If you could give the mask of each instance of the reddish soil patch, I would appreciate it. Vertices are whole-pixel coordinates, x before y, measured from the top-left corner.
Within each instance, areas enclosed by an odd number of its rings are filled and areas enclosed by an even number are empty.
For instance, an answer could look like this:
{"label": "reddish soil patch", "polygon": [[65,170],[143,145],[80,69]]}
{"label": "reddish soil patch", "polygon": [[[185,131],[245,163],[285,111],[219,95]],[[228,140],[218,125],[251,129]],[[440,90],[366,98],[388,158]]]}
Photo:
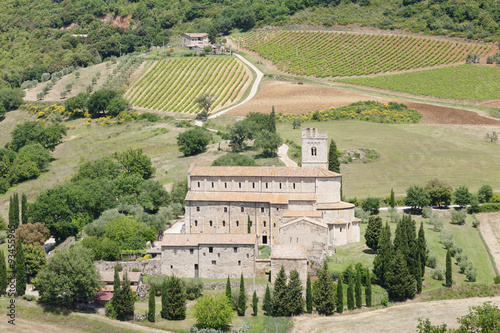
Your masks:
{"label": "reddish soil patch", "polygon": [[433,124],[458,124],[481,125],[500,125],[500,120],[484,117],[474,112],[456,108],[447,107],[421,103],[403,102],[405,104],[410,108],[415,109],[423,115],[420,123]]}
{"label": "reddish soil patch", "polygon": [[494,108],[500,108],[500,100],[494,100],[490,101],[484,102],[480,104],[482,106]]}

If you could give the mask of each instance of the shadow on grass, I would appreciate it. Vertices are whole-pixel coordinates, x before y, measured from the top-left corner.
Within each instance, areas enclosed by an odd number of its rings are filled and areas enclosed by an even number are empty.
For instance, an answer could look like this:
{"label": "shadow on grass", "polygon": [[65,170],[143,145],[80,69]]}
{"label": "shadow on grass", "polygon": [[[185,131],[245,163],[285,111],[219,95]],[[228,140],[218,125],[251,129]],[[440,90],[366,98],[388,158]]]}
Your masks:
{"label": "shadow on grass", "polygon": [[378,253],[374,250],[370,249],[365,249],[361,251],[366,254],[372,254],[374,255]]}
{"label": "shadow on grass", "polygon": [[71,314],[72,312],[70,309],[59,307],[52,305],[40,303],[38,303],[41,307],[42,308],[44,313],[48,313],[56,315],[60,315],[67,316]]}

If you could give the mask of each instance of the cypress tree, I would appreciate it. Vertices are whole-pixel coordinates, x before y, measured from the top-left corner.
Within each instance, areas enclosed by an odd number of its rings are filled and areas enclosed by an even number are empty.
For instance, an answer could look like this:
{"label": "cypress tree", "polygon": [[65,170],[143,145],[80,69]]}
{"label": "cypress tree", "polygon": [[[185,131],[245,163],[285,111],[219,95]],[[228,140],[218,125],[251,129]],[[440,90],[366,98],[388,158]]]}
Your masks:
{"label": "cypress tree", "polygon": [[421,262],[421,276],[423,277],[425,273],[425,265],[427,261],[427,248],[424,229],[423,225],[423,221],[421,223],[418,234],[418,242],[417,240],[418,248],[418,252],[420,256]]}
{"label": "cypress tree", "polygon": [[333,172],[340,173],[340,163],[338,157],[337,148],[336,144],[332,138],[329,148],[328,163],[328,170]]}
{"label": "cypress tree", "polygon": [[413,298],[415,294],[416,283],[413,275],[411,275],[407,267],[406,261],[402,252],[398,249],[392,257],[389,264],[389,268],[386,274],[386,287],[390,300],[403,301],[409,298]]}
{"label": "cypress tree", "polygon": [[186,294],[184,288],[180,279],[172,275],[167,282],[166,302],[165,315],[166,319],[171,320],[184,320],[186,316]]}
{"label": "cypress tree", "polygon": [[377,251],[378,247],[378,243],[383,226],[382,222],[382,218],[378,216],[370,216],[369,218],[368,225],[366,229],[365,234],[366,245],[370,248],[375,251]]}
{"label": "cypress tree", "polygon": [[273,298],[272,299],[272,312],[273,316],[287,316],[288,312],[289,312],[287,298],[288,291],[287,284],[287,277],[283,266],[282,266],[275,281]]}
{"label": "cypress tree", "polygon": [[271,295],[269,287],[269,285],[267,285],[265,293],[263,306],[264,314],[268,316],[272,315],[272,302]]}
{"label": "cypress tree", "polygon": [[28,222],[27,205],[27,197],[25,193],[22,194],[21,208],[22,224],[27,224]]}
{"label": "cypress tree", "polygon": [[165,279],[162,284],[161,291],[161,301],[162,309],[160,313],[162,319],[167,319],[168,311],[168,291],[167,282]]}
{"label": "cypress tree", "polygon": [[155,308],[155,289],[153,285],[149,293],[148,315],[148,321],[151,322],[155,322],[155,313],[156,309]]}
{"label": "cypress tree", "polygon": [[238,306],[237,310],[238,316],[243,316],[245,315],[246,307],[246,296],[247,298],[245,291],[243,274],[241,274],[240,283],[240,288],[238,300]]}
{"label": "cypress tree", "polygon": [[319,271],[318,276],[317,284],[315,289],[314,298],[314,302],[317,310],[319,314],[326,315],[331,315],[334,313],[336,304],[335,299],[333,280],[331,275],[328,271],[326,260],[323,264],[322,269]]}
{"label": "cypress tree", "polygon": [[290,314],[295,315],[299,315],[303,313],[304,305],[304,300],[302,294],[303,289],[298,271],[294,269],[290,273],[290,279],[288,285],[288,303],[289,303],[288,307]]}
{"label": "cypress tree", "polygon": [[445,271],[446,279],[446,285],[447,287],[451,287],[453,282],[452,279],[452,266],[451,255],[449,249],[447,250],[446,259],[446,273]]}
{"label": "cypress tree", "polygon": [[4,252],[0,250],[0,295],[2,295],[6,293],[6,288],[8,284],[7,273],[7,269],[5,259]]}
{"label": "cypress tree", "polygon": [[118,318],[124,320],[128,317],[134,315],[134,310],[135,296],[130,287],[130,281],[128,280],[128,276],[126,271],[123,276],[122,284],[121,289],[117,297],[113,303],[113,305],[117,314]]}
{"label": "cypress tree", "polygon": [[416,284],[417,292],[419,295],[422,291],[422,281],[421,266],[421,262],[420,255],[419,253],[417,260],[417,268],[415,277],[416,279]]}
{"label": "cypress tree", "polygon": [[310,278],[310,274],[308,273],[306,285],[306,310],[308,314],[312,313],[313,309],[313,302],[312,287]]}
{"label": "cypress tree", "polygon": [[258,312],[258,298],[255,290],[254,289],[252,300],[252,305],[253,311],[252,315],[255,316],[257,316]]}
{"label": "cypress tree", "polygon": [[409,214],[406,219],[406,231],[408,246],[408,251],[406,254],[406,258],[409,271],[411,275],[416,275],[417,268],[416,265],[417,265],[418,247],[416,229],[415,221],[411,217]]}
{"label": "cypress tree", "polygon": [[228,297],[229,302],[231,305],[233,304],[232,299],[232,295],[231,284],[229,276],[229,274],[227,279],[226,286],[226,292],[225,292],[227,299]]}
{"label": "cypress tree", "polygon": [[393,208],[395,207],[395,198],[393,189],[391,187],[390,202],[390,207]]}
{"label": "cypress tree", "polygon": [[343,279],[342,275],[340,275],[338,279],[337,290],[337,297],[336,301],[337,311],[338,313],[342,313],[344,308],[343,286],[343,285],[342,281]]}
{"label": "cypress tree", "polygon": [[353,310],[355,306],[354,295],[354,283],[353,272],[350,270],[349,269],[348,275],[348,279],[347,298],[347,304],[348,310]]}
{"label": "cypress tree", "polygon": [[247,233],[251,233],[251,222],[250,217],[248,214],[247,223]]}
{"label": "cypress tree", "polygon": [[366,281],[365,293],[366,303],[366,307],[371,307],[372,303],[372,298],[371,279],[371,273],[369,268],[367,268]]}
{"label": "cypress tree", "polygon": [[356,270],[356,276],[355,295],[356,307],[359,308],[363,307],[362,306],[362,292],[361,273],[361,268],[359,265]]}
{"label": "cypress tree", "polygon": [[19,215],[20,217],[19,204],[19,197],[17,193],[14,193],[13,198],[13,215],[15,223],[16,229],[19,225],[19,220],[20,222]]}
{"label": "cypress tree", "polygon": [[11,195],[9,198],[9,228],[15,228],[17,227],[15,223],[14,212],[13,199]]}
{"label": "cypress tree", "polygon": [[119,267],[120,266],[116,265],[114,267],[114,279],[113,296],[111,300],[111,304],[114,308],[115,304],[115,301],[120,298],[119,297],[118,295],[119,295],[121,287],[121,282],[119,276]]}
{"label": "cypress tree", "polygon": [[380,281],[382,287],[385,287],[386,273],[389,267],[389,263],[393,252],[393,247],[391,241],[391,235],[390,228],[387,222],[385,226],[382,230],[379,239],[378,252],[374,260],[374,271],[377,277]]}
{"label": "cypress tree", "polygon": [[18,296],[23,296],[26,291],[26,267],[23,249],[22,239],[21,235],[19,235],[16,246],[15,270],[16,280],[16,291]]}
{"label": "cypress tree", "polygon": [[268,127],[268,131],[274,133],[276,133],[276,120],[275,109],[273,105],[272,107],[272,111],[270,115],[269,116]]}

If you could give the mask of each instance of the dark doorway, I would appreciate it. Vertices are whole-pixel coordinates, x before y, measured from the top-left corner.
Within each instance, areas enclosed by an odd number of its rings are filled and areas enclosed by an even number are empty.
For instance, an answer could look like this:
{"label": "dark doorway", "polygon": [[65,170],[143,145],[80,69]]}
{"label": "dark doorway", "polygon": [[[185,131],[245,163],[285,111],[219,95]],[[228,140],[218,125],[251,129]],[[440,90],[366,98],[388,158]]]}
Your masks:
{"label": "dark doorway", "polygon": [[262,238],[262,242],[263,244],[267,244],[267,235],[263,235]]}
{"label": "dark doorway", "polygon": [[195,273],[195,278],[199,278],[199,269],[198,264],[196,264],[194,265]]}

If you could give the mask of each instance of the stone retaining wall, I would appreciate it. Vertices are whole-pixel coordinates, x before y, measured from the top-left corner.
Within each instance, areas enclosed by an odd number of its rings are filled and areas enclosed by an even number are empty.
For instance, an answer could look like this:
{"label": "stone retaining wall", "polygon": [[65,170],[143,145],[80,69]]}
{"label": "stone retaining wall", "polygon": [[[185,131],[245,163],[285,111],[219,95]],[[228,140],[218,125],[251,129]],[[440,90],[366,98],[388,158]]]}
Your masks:
{"label": "stone retaining wall", "polygon": [[106,271],[113,272],[115,265],[119,263],[123,267],[123,271],[130,272],[135,268],[139,269],[140,272],[147,275],[161,275],[161,259],[159,258],[157,259],[151,259],[140,261],[123,261],[119,262],[109,261],[99,261],[94,263],[98,271]]}

